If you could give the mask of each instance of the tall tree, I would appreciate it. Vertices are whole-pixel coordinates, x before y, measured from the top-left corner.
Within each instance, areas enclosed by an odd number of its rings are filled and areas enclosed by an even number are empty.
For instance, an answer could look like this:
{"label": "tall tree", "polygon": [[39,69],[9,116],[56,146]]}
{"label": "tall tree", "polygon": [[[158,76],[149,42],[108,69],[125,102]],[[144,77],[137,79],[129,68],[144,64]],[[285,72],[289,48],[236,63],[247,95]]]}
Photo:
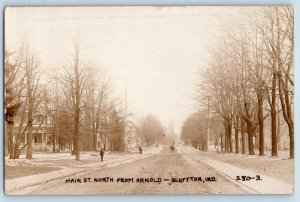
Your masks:
{"label": "tall tree", "polygon": [[5,136],[5,148],[9,147],[6,151],[10,154],[9,158],[12,159],[16,158],[14,150],[14,123],[16,115],[21,105],[21,103],[18,99],[19,95],[15,95],[17,94],[14,92],[18,92],[17,87],[19,85],[16,85],[18,73],[20,69],[22,61],[23,54],[22,50],[19,54],[19,55],[14,62],[11,62],[10,59],[12,57],[13,53],[8,51],[9,50],[5,50],[5,121],[6,125]]}
{"label": "tall tree", "polygon": [[89,77],[88,71],[82,65],[80,61],[80,55],[79,38],[73,42],[74,44],[73,67],[69,69],[65,68],[65,73],[61,76],[60,81],[62,86],[62,90],[68,106],[72,114],[74,122],[74,131],[73,129],[74,134],[72,140],[73,145],[73,149],[72,154],[74,154],[76,160],[80,160],[80,138],[81,140],[80,131],[80,123],[81,111],[84,106],[84,100],[86,99],[85,90],[87,88],[87,84]]}
{"label": "tall tree", "polygon": [[292,7],[273,7],[264,9],[264,21],[260,24],[257,25],[264,41],[266,56],[268,60],[268,65],[272,72],[271,100],[270,98],[269,101],[271,109],[272,125],[272,155],[277,156],[276,123],[276,95],[276,91],[278,88],[278,93],[284,118],[289,128],[290,146],[290,158],[294,158],[294,128],[293,111],[294,81],[293,77],[294,55],[294,13]]}

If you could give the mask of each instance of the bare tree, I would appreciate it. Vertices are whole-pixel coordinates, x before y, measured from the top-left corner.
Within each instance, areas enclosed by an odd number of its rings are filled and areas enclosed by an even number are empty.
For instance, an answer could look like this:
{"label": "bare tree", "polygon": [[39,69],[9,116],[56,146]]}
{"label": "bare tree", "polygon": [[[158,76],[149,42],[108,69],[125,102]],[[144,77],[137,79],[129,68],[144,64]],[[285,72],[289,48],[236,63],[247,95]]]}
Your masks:
{"label": "bare tree", "polygon": [[294,15],[292,7],[275,7],[264,9],[264,21],[257,26],[263,38],[266,55],[268,61],[268,65],[272,72],[271,99],[269,97],[269,102],[271,109],[272,131],[272,155],[277,156],[277,146],[276,123],[277,106],[276,101],[276,91],[278,88],[278,93],[284,118],[289,128],[290,146],[290,158],[294,158],[294,131],[293,108],[293,94],[294,83],[293,76],[294,54]]}
{"label": "bare tree", "polygon": [[65,71],[60,80],[62,87],[63,93],[65,97],[68,106],[73,115],[74,123],[74,134],[72,140],[73,146],[73,150],[72,154],[75,154],[75,159],[80,161],[80,120],[81,110],[84,106],[85,94],[85,89],[86,89],[89,76],[85,68],[82,67],[82,63],[80,61],[80,55],[79,40],[75,40],[74,43],[73,68],[73,72],[65,68]]}
{"label": "bare tree", "polygon": [[[14,101],[10,105],[15,109],[13,116],[17,115],[17,126],[11,123],[8,127],[10,141],[9,142],[10,158],[19,158],[20,151],[26,147],[26,158],[31,160],[32,156],[32,149],[33,133],[40,128],[44,119],[36,120],[36,113],[38,113],[40,105],[44,100],[42,95],[43,91],[41,87],[39,82],[41,74],[37,57],[33,51],[29,49],[29,45],[27,44],[21,46],[21,47],[16,54],[13,64],[10,63],[7,57],[6,60],[6,69],[9,74],[6,81],[7,92],[6,99],[11,99],[10,95],[14,98],[9,102]],[[21,140],[25,137],[26,133],[26,144],[21,148],[19,148]],[[33,124],[34,120],[38,125],[33,132]],[[11,112],[8,105],[7,116]],[[11,91],[15,92],[9,95],[10,90]],[[49,112],[43,111],[44,115]],[[18,107],[21,110],[17,110]],[[16,131],[16,127],[18,128]]]}
{"label": "bare tree", "polygon": [[18,89],[17,86],[24,86],[20,82],[19,85],[15,85],[18,81],[18,74],[20,71],[23,55],[23,51],[21,50],[13,62],[9,59],[12,57],[13,53],[8,51],[9,50],[5,50],[5,111],[6,109],[5,116],[6,129],[5,132],[5,140],[7,151],[11,157],[8,158],[12,159],[16,158],[14,154],[15,154],[14,149],[14,124],[15,118],[19,109],[21,105],[21,101],[19,100],[18,100],[20,92],[21,89]]}
{"label": "bare tree", "polygon": [[208,139],[207,132],[207,117],[205,116],[206,112],[204,111],[202,112],[198,111],[198,112],[191,114],[185,121],[182,127],[180,137],[185,143],[190,144],[197,149],[204,151],[208,150],[207,149],[206,147]]}
{"label": "bare tree", "polygon": [[160,141],[164,136],[164,128],[160,121],[153,115],[147,115],[147,116],[141,119],[139,124],[137,126],[137,132],[138,134],[141,138],[144,143],[145,141],[146,146],[150,146],[152,144],[157,143],[157,141]]}
{"label": "bare tree", "polygon": [[[97,134],[100,134],[101,136],[101,124],[102,124],[101,120],[103,120],[104,114],[105,112],[106,114],[104,103],[107,103],[108,93],[109,93],[110,81],[108,80],[103,79],[103,80],[102,84],[101,82],[97,90],[95,103],[94,120],[93,128],[94,134],[93,139],[94,137],[94,148],[92,149],[96,150],[97,144]],[[103,135],[101,139],[103,143]]]}

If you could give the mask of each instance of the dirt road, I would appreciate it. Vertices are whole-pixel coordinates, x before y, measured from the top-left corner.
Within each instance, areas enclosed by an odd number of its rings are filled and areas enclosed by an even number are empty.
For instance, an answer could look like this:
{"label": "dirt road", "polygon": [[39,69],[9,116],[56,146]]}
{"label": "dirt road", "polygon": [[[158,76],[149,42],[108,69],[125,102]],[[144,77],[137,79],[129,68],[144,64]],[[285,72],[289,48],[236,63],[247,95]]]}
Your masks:
{"label": "dirt road", "polygon": [[133,194],[243,194],[247,193],[242,187],[228,180],[209,167],[202,163],[194,160],[178,152],[171,152],[167,146],[159,154],[132,162],[114,167],[108,167],[99,169],[54,181],[41,185],[25,189],[24,193],[31,195],[92,195]]}

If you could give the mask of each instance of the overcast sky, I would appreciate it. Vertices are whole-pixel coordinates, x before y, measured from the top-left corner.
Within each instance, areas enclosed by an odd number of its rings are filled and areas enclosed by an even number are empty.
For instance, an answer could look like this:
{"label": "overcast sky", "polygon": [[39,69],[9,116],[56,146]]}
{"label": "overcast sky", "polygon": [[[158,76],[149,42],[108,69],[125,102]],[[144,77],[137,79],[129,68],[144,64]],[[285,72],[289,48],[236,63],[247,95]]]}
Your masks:
{"label": "overcast sky", "polygon": [[38,8],[12,8],[6,9],[5,22],[5,36],[6,48],[13,50],[23,41],[29,41],[30,45],[38,54],[42,67],[47,69],[60,68],[71,60],[71,55],[73,51],[72,40],[79,32],[81,51],[81,60],[104,70],[111,76],[115,95],[124,100],[125,94],[125,82],[127,82],[128,111],[133,112],[136,119],[150,113],[157,116],[167,128],[170,121],[174,123],[175,132],[180,133],[181,125],[188,115],[197,110],[195,100],[195,87],[199,79],[198,73],[200,68],[204,68],[207,61],[210,43],[229,29],[241,23],[247,12],[247,8],[235,7],[68,7],[62,7],[46,8],[40,7]]}

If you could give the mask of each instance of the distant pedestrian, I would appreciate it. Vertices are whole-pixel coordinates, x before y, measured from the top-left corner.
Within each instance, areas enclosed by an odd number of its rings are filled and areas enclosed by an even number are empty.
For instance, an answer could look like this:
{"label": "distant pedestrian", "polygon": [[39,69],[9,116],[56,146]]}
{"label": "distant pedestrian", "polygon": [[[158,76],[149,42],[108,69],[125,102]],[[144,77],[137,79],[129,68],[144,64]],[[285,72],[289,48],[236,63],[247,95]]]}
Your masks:
{"label": "distant pedestrian", "polygon": [[104,151],[101,147],[100,152],[101,161],[103,162],[104,152]]}
{"label": "distant pedestrian", "polygon": [[142,154],[142,148],[143,147],[139,146],[139,153]]}
{"label": "distant pedestrian", "polygon": [[170,149],[173,153],[175,149],[174,145],[173,144],[171,147],[170,145]]}

